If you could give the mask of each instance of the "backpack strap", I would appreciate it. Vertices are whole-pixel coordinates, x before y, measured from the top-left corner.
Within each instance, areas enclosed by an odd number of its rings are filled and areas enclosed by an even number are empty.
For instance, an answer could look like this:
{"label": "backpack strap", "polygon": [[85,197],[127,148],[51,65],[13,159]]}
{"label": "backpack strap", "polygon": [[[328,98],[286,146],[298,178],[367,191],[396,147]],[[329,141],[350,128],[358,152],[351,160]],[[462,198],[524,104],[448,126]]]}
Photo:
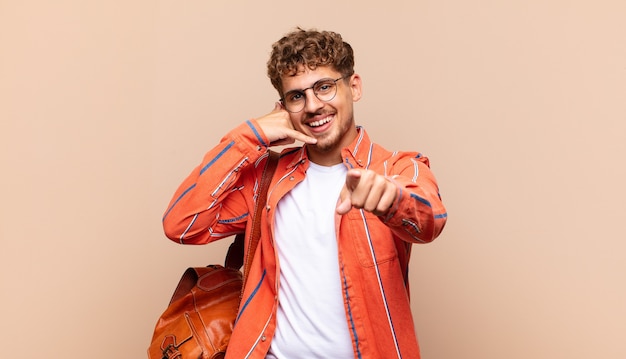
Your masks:
{"label": "backpack strap", "polygon": [[[279,153],[275,151],[270,150],[268,159],[266,163],[260,183],[259,192],[255,206],[252,225],[252,230],[250,234],[250,242],[247,255],[244,257],[245,239],[246,234],[237,234],[234,241],[230,246],[227,253],[225,261],[225,266],[229,268],[238,269],[243,266],[244,281],[246,279],[250,269],[251,263],[259,241],[261,232],[261,223],[262,211],[266,204],[268,188],[278,163]],[[244,266],[244,258],[247,260]]]}

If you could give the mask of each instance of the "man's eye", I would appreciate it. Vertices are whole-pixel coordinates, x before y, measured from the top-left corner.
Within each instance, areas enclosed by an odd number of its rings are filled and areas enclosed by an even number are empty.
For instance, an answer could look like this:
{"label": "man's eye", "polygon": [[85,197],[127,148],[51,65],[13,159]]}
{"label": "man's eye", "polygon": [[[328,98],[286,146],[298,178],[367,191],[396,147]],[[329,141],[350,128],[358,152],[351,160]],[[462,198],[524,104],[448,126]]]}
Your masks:
{"label": "man's eye", "polygon": [[317,92],[325,92],[329,91],[332,87],[334,85],[331,83],[322,83],[317,86]]}
{"label": "man's eye", "polygon": [[303,94],[298,92],[294,92],[296,93],[293,93],[288,96],[288,100],[292,102],[301,100],[303,98]]}

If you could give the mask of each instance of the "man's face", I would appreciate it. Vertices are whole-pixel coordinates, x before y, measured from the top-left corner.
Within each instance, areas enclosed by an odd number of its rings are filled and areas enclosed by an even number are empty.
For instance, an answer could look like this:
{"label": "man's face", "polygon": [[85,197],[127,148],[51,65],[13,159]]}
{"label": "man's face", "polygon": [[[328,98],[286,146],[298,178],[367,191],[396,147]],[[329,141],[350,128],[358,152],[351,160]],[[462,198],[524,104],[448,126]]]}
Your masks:
{"label": "man's face", "polygon": [[284,94],[294,91],[308,90],[304,92],[306,99],[304,107],[300,112],[290,112],[290,119],[295,129],[318,140],[316,145],[308,146],[309,155],[314,162],[325,162],[321,158],[338,158],[341,162],[340,149],[350,144],[357,134],[353,113],[353,103],[361,98],[361,81],[359,75],[355,74],[349,77],[336,81],[336,95],[330,100],[325,102],[317,98],[312,89],[308,89],[322,79],[334,80],[340,78],[341,74],[330,67],[324,66],[311,70],[305,67],[294,76],[286,76],[282,78],[282,85]]}

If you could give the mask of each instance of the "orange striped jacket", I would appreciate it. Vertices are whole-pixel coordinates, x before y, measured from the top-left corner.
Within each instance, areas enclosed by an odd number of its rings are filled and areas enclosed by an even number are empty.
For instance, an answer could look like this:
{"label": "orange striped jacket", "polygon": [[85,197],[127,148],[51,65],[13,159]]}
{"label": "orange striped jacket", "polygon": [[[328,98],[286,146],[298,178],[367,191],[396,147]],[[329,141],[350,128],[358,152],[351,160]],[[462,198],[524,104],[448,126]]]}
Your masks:
{"label": "orange striped jacket", "polygon": [[[346,319],[352,338],[355,358],[419,358],[420,354],[409,303],[408,266],[412,243],[428,243],[437,237],[445,225],[447,214],[441,200],[435,178],[429,168],[429,159],[416,152],[391,152],[371,142],[365,130],[359,127],[357,137],[350,146],[342,150],[343,163],[350,168],[362,168],[374,170],[396,183],[398,195],[390,213],[384,218],[354,208],[344,216],[336,215],[336,228]],[[206,154],[201,164],[193,170],[176,191],[163,217],[163,225],[167,237],[182,244],[204,244],[249,229],[261,174],[268,156],[268,142],[255,119],[242,124],[224,136],[220,143]],[[276,205],[282,197],[304,178],[309,164],[304,146],[282,150],[278,166],[270,185],[266,207],[262,217],[262,233],[242,298],[238,316],[227,353],[227,358],[265,358],[276,327],[276,314],[278,302],[279,265],[272,238]]]}

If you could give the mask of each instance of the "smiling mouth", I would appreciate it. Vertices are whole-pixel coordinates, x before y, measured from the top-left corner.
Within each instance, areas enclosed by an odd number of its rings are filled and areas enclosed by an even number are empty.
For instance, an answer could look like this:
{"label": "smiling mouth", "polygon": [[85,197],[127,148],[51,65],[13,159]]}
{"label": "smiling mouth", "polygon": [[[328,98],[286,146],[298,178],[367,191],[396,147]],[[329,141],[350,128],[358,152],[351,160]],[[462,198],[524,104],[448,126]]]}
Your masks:
{"label": "smiling mouth", "polygon": [[325,118],[318,121],[314,121],[307,124],[309,126],[314,128],[317,127],[321,126],[327,123],[331,122],[334,117],[335,116],[329,116]]}

